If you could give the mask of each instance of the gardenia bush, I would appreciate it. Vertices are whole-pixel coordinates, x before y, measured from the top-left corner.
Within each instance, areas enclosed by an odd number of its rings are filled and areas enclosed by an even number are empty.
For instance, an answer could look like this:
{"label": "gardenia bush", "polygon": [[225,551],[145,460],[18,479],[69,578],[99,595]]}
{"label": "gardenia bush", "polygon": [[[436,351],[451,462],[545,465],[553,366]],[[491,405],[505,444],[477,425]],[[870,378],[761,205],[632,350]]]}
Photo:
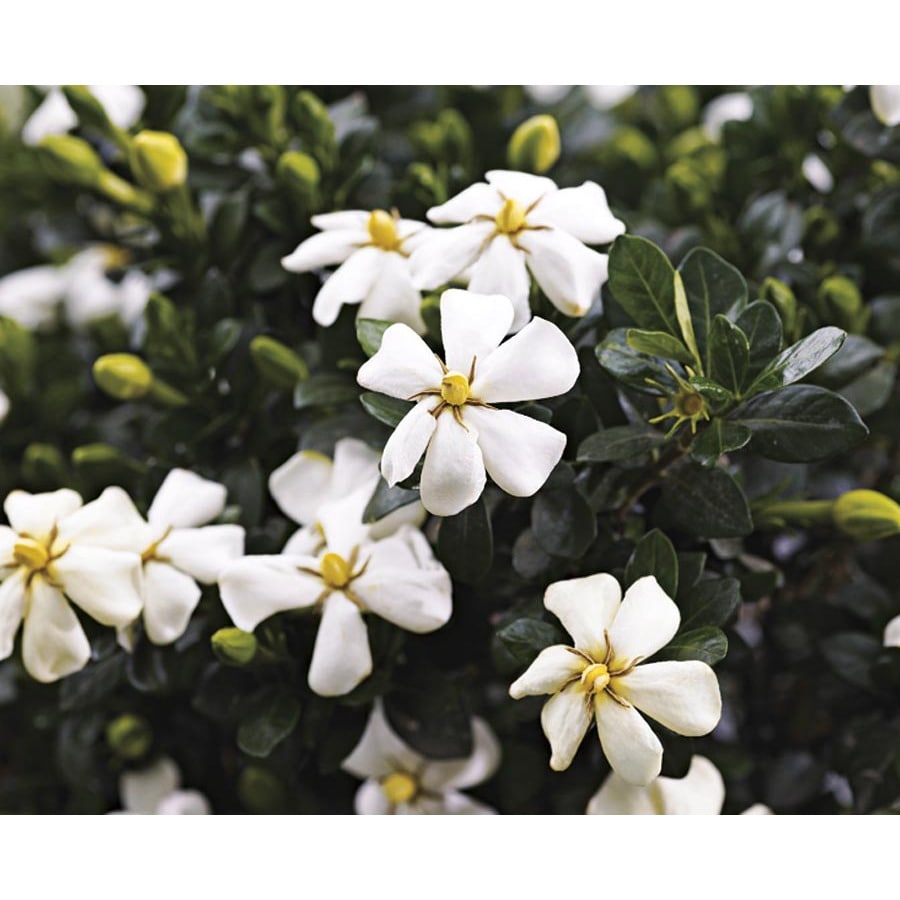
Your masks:
{"label": "gardenia bush", "polygon": [[873,813],[900,809],[900,209],[900,88],[581,87],[375,88],[65,86],[0,94],[0,494],[0,809],[7,812],[478,814]]}

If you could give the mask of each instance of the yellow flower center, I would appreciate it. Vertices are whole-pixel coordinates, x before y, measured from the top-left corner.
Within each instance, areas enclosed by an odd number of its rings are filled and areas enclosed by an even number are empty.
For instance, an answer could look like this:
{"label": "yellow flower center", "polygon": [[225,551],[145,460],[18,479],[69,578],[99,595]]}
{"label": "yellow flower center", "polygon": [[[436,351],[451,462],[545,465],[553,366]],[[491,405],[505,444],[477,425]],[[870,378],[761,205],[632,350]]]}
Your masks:
{"label": "yellow flower center", "polygon": [[496,228],[499,233],[513,235],[524,229],[526,222],[526,211],[524,207],[514,199],[509,198],[504,201],[503,206],[496,216],[495,221]]}
{"label": "yellow flower center", "polygon": [[595,663],[590,665],[582,672],[581,679],[582,684],[587,691],[599,692],[606,688],[610,682],[610,676],[607,665],[600,663]]}
{"label": "yellow flower center", "polygon": [[404,772],[397,772],[389,775],[381,781],[381,787],[385,796],[392,805],[397,805],[408,802],[413,799],[418,792],[418,783],[414,776]]}
{"label": "yellow flower center", "polygon": [[16,563],[33,571],[42,571],[50,561],[50,554],[45,546],[30,538],[22,538],[14,544],[13,555]]}
{"label": "yellow flower center", "polygon": [[338,590],[342,589],[348,585],[352,577],[351,567],[343,557],[336,553],[328,552],[323,557],[320,564],[320,573],[322,578],[329,587]]}
{"label": "yellow flower center", "polygon": [[442,400],[451,405],[456,407],[463,406],[469,397],[469,382],[466,376],[458,372],[450,371],[442,378],[440,391]]}
{"label": "yellow flower center", "polygon": [[367,226],[371,241],[373,245],[387,251],[394,251],[399,250],[401,242],[397,233],[395,220],[389,213],[383,210],[375,210],[370,213]]}
{"label": "yellow flower center", "polygon": [[705,407],[705,400],[700,394],[695,392],[682,390],[674,397],[674,406],[679,415],[685,418],[691,418],[701,414]]}

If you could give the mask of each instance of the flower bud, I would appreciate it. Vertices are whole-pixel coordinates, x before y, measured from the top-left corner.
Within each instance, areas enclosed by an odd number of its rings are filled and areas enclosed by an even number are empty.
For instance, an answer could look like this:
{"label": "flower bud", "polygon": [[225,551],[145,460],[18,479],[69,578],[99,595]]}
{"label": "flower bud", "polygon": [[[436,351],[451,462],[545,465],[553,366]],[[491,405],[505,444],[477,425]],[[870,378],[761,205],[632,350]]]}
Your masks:
{"label": "flower bud", "polygon": [[835,275],[824,280],[818,289],[818,298],[825,314],[829,320],[849,331],[857,331],[860,324],[864,325],[867,311],[864,307],[861,292],[855,283],[845,276]]}
{"label": "flower bud", "polygon": [[135,178],[142,187],[157,193],[165,193],[185,184],[187,178],[188,164],[187,155],[176,137],[170,133],[146,130],[137,134],[131,142],[130,165]]}
{"label": "flower bud", "polygon": [[249,664],[255,658],[258,648],[258,641],[254,634],[234,627],[220,628],[211,637],[212,648],[218,660],[224,664],[234,666],[243,666]]}
{"label": "flower bud", "polygon": [[22,475],[28,487],[40,490],[49,490],[64,485],[68,476],[65,458],[59,449],[54,445],[42,443],[32,443],[27,446],[24,453],[22,463]]}
{"label": "flower bud", "polygon": [[153,733],[149,722],[141,716],[130,714],[122,714],[107,724],[105,731],[106,741],[112,751],[121,758],[127,760],[136,760],[144,757],[151,747],[153,740]]}
{"label": "flower bud", "polygon": [[856,540],[864,541],[875,540],[892,536],[900,533],[900,506],[892,499],[879,492],[871,490],[860,489],[850,491],[840,496],[834,503],[832,514],[834,523],[841,531]]}
{"label": "flower bud", "polygon": [[550,169],[559,158],[561,150],[560,134],[556,120],[551,115],[543,114],[533,117],[520,124],[514,132],[508,144],[507,155],[511,168],[529,172],[542,173]]}
{"label": "flower bud", "polygon": [[95,185],[105,170],[102,160],[96,152],[85,140],[69,135],[51,135],[42,139],[35,148],[41,165],[48,177],[57,181],[87,186]]}
{"label": "flower bud", "polygon": [[785,333],[790,337],[796,333],[798,314],[797,302],[793,292],[789,286],[783,282],[772,277],[766,277],[763,282],[760,289],[760,299],[770,302],[775,306],[781,319]]}
{"label": "flower bud", "polygon": [[604,164],[612,166],[626,164],[644,170],[653,169],[657,164],[658,155],[656,147],[649,137],[640,130],[630,126],[621,126],[615,131],[610,140],[599,148],[599,158]]}
{"label": "flower bud", "polygon": [[271,813],[281,811],[284,805],[284,786],[281,780],[274,774],[261,766],[255,765],[248,765],[239,775],[237,786],[238,795],[242,803],[247,810],[254,813]]}
{"label": "flower bud", "polygon": [[138,399],[147,395],[153,386],[154,380],[153,373],[143,360],[131,354],[115,353],[98,357],[93,366],[93,376],[96,383],[104,392],[117,399],[124,400]]}
{"label": "flower bud", "polygon": [[319,165],[313,157],[306,153],[291,150],[283,153],[277,162],[276,169],[277,177],[305,203],[310,204],[314,201],[321,176]]}
{"label": "flower bud", "polygon": [[293,389],[297,382],[308,377],[308,368],[302,359],[288,347],[280,342],[266,335],[259,335],[250,342],[250,352],[253,362],[261,376],[275,386],[287,390]]}

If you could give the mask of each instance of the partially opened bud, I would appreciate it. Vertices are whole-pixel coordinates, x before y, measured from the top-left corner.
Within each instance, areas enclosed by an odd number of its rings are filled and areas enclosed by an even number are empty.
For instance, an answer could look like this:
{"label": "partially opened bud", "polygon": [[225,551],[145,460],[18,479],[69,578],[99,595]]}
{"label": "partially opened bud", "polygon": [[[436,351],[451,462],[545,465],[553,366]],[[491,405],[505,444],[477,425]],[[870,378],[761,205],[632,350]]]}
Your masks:
{"label": "partially opened bud", "polygon": [[560,134],[556,120],[551,115],[542,114],[533,117],[520,124],[514,132],[509,142],[507,155],[511,167],[522,171],[542,173],[550,169],[559,158],[561,150]]}
{"label": "partially opened bud", "polygon": [[137,134],[131,143],[130,163],[133,174],[138,183],[149,190],[159,193],[165,193],[183,185],[187,178],[188,164],[187,155],[176,137],[169,133],[145,130]]}
{"label": "partially opened bud", "polygon": [[249,664],[255,658],[258,648],[258,641],[254,634],[234,627],[220,628],[211,636],[211,644],[214,652],[219,661],[227,665],[242,666]]}
{"label": "partially opened bud", "polygon": [[833,519],[836,526],[843,532],[854,539],[862,541],[875,540],[892,536],[900,533],[900,505],[890,498],[879,492],[871,490],[860,489],[845,493],[836,500],[833,507]]}
{"label": "partially opened bud", "polygon": [[93,374],[95,382],[104,392],[117,399],[130,400],[142,398],[150,392],[154,381],[153,373],[143,360],[131,354],[115,353],[98,357],[93,366]]}
{"label": "partially opened bud", "polygon": [[293,388],[297,382],[308,377],[308,368],[302,359],[288,347],[275,339],[265,335],[259,335],[250,342],[250,355],[260,375],[275,386],[288,390]]}
{"label": "partially opened bud", "polygon": [[319,165],[313,157],[305,153],[291,150],[283,153],[279,159],[276,168],[276,172],[279,179],[305,202],[310,203],[314,200],[321,176]]}
{"label": "partially opened bud", "polygon": [[94,185],[105,170],[104,164],[98,154],[85,140],[69,135],[50,135],[42,139],[36,148],[40,163],[50,179],[62,182],[90,186]]}

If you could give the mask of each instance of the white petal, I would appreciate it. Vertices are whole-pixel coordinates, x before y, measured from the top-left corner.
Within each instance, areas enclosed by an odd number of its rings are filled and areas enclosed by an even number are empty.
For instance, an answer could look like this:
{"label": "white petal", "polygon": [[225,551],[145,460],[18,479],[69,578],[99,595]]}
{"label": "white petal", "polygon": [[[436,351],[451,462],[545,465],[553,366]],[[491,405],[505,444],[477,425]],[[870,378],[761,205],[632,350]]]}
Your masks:
{"label": "white petal", "polygon": [[425,789],[442,792],[451,789],[462,789],[480,784],[490,778],[499,766],[501,754],[500,743],[489,726],[483,719],[476,717],[472,719],[472,732],[473,748],[470,756],[462,760],[434,761],[427,761],[421,771],[421,782]]}
{"label": "white petal", "polygon": [[392,535],[406,524],[416,528],[421,528],[427,516],[427,512],[418,500],[398,508],[369,526],[369,536],[373,541]]}
{"label": "white petal", "polygon": [[372,672],[372,661],[366,626],[359,609],[341,592],[333,592],[325,601],[308,674],[309,688],[322,697],[340,696],[348,693]]}
{"label": "white petal", "polygon": [[25,667],[32,677],[41,682],[52,682],[82,669],[90,659],[90,645],[76,616],[59,589],[50,586],[43,577],[33,577],[28,588],[28,613],[24,623],[22,643],[22,654]]}
{"label": "white petal", "polygon": [[354,548],[366,540],[369,528],[362,521],[362,515],[375,487],[375,480],[369,485],[363,485],[353,493],[341,499],[327,502],[319,509],[319,525],[329,550],[347,559]]}
{"label": "white petal", "polygon": [[311,525],[299,529],[289,538],[281,552],[285,555],[317,557],[324,548],[325,544],[324,538],[318,525]]}
{"label": "white petal", "polygon": [[185,790],[174,792],[165,797],[159,804],[156,810],[156,815],[207,815],[211,813],[210,804],[206,797],[196,790]]}
{"label": "white petal", "polygon": [[141,319],[154,286],[154,281],[139,271],[133,270],[128,272],[120,283],[118,293],[118,315],[127,326],[134,327]]}
{"label": "white petal", "polygon": [[647,785],[658,776],[661,768],[663,750],[660,741],[638,711],[633,706],[623,706],[604,692],[595,695],[594,705],[600,742],[604,752],[613,770],[628,783],[641,786]]}
{"label": "white petal", "polygon": [[362,302],[358,312],[358,317],[405,323],[420,335],[427,330],[420,311],[422,297],[419,290],[413,283],[407,260],[398,253],[391,252],[385,254],[381,272]]}
{"label": "white petal", "polygon": [[770,815],[774,814],[771,808],[764,804],[758,803],[752,805],[741,813],[743,815]]}
{"label": "white petal", "polygon": [[889,621],[885,628],[883,636],[883,642],[884,646],[893,647],[900,647],[900,614]]}
{"label": "white petal", "polygon": [[158,550],[160,556],[170,561],[177,568],[204,584],[215,583],[224,567],[230,562],[243,556],[245,531],[240,525],[224,524],[197,528],[175,529],[160,543]]}
{"label": "white petal", "polygon": [[601,244],[610,242],[625,231],[625,224],[614,216],[610,210],[604,189],[593,181],[587,181],[579,187],[562,189],[545,195],[528,216],[529,225],[543,225],[554,226],[571,235],[580,241],[590,244]]}
{"label": "white petal", "polygon": [[4,510],[11,526],[17,533],[39,539],[47,537],[53,528],[67,515],[82,506],[82,499],[78,493],[68,488],[50,492],[33,494],[20,490],[14,490],[7,497],[4,503]]}
{"label": "white petal", "polygon": [[381,464],[381,472],[388,485],[393,486],[411,475],[426,449],[437,426],[437,420],[430,413],[436,404],[434,399],[423,399],[418,402],[404,417],[385,444]]}
{"label": "white petal", "polygon": [[80,543],[103,546],[107,549],[125,550],[139,554],[145,547],[148,536],[152,533],[129,496],[122,488],[113,486],[105,489],[99,497],[72,512],[61,520],[59,530],[59,543]]}
{"label": "white petal", "polygon": [[315,227],[325,231],[338,230],[355,230],[365,234],[364,241],[371,240],[368,231],[368,222],[371,215],[371,211],[345,210],[336,212],[315,215],[311,219],[311,224]]}
{"label": "white petal", "polygon": [[346,437],[337,441],[334,453],[334,467],[332,475],[332,490],[331,499],[338,499],[356,491],[361,486],[370,484],[373,480],[377,480],[379,457],[378,453],[362,441],[354,438]]}
{"label": "white petal", "polygon": [[356,304],[361,302],[371,290],[376,281],[380,276],[385,260],[386,252],[376,247],[364,247],[354,252],[326,281],[315,298],[312,312],[314,320],[323,327],[328,327],[334,324],[344,304]]}
{"label": "white petal", "polygon": [[8,526],[4,525],[0,525],[0,578],[3,577],[2,569],[7,566],[14,566],[18,565],[15,561],[13,555],[15,543],[20,539],[17,532]]}
{"label": "white petal", "polygon": [[471,427],[466,428],[456,422],[451,414],[447,410],[438,416],[437,425],[426,452],[420,483],[421,503],[433,515],[446,516],[454,515],[474,503],[485,489],[486,475],[482,454],[477,442],[477,432]]}
{"label": "white petal", "polygon": [[384,332],[380,349],[357,372],[357,381],[362,387],[401,399],[407,399],[419,392],[439,386],[443,375],[441,367],[428,345],[406,324],[394,324]]}
{"label": "white petal", "polygon": [[544,704],[541,715],[541,722],[544,733],[550,743],[552,753],[549,767],[556,771],[563,771],[569,767],[591,723],[593,711],[590,702],[590,695],[586,694],[580,684],[576,682],[554,696]]}
{"label": "white petal", "polygon": [[514,199],[527,209],[547,194],[558,190],[557,185],[549,178],[516,171],[502,170],[493,170],[486,173],[486,179],[493,187],[497,189],[504,199]]}
{"label": "white petal", "polygon": [[160,802],[170,794],[178,789],[180,782],[180,775],[177,765],[170,759],[164,756],[145,769],[122,773],[119,782],[119,790],[123,805],[126,811],[139,814],[155,814]]}
{"label": "white petal", "polygon": [[91,85],[89,90],[102,105],[113,124],[122,129],[129,129],[138,121],[145,107],[146,99],[142,90],[134,85]]}
{"label": "white petal", "polygon": [[304,525],[315,523],[319,507],[330,497],[334,464],[327,456],[315,451],[302,451],[295,454],[271,473],[268,482],[269,491],[283,513],[299,524]]}
{"label": "white petal", "polygon": [[427,213],[427,218],[432,222],[440,225],[465,223],[477,216],[495,217],[502,207],[503,201],[497,189],[486,183],[477,183],[468,187],[452,198],[440,205],[430,208]]}
{"label": "white petal", "polygon": [[381,702],[376,701],[358,744],[341,765],[344,770],[361,778],[381,778],[397,771],[416,772],[423,764],[423,757],[411,749],[391,728],[385,716]]}
{"label": "white petal", "polygon": [[365,781],[358,789],[354,799],[354,810],[357,815],[387,815],[394,814],[394,809],[378,781],[369,779]]}
{"label": "white petal", "polygon": [[66,277],[61,269],[53,266],[36,266],[8,274],[0,279],[0,315],[7,316],[26,328],[35,329],[48,325],[53,322],[58,306],[63,299],[66,289]]}
{"label": "white petal", "polygon": [[553,105],[559,102],[568,94],[572,87],[571,85],[540,84],[538,85],[525,85],[525,90],[529,97],[537,103],[544,105]]}
{"label": "white petal", "polygon": [[682,661],[667,661],[640,665],[627,675],[614,680],[613,688],[618,695],[672,731],[685,736],[700,736],[709,733],[720,722],[722,703],[716,674],[706,663],[696,660]]}
{"label": "white petal", "polygon": [[201,590],[192,578],[167,563],[151,561],[144,565],[143,584],[145,602],[143,614],[143,621],[149,638],[154,644],[165,645],[177,640],[184,632],[192,614],[201,597]]}
{"label": "white petal", "polygon": [[608,110],[617,105],[635,93],[637,86],[631,85],[584,85],[583,88],[591,105],[596,109],[602,111]]}
{"label": "white petal", "polygon": [[151,524],[165,527],[186,528],[196,527],[207,523],[218,517],[224,509],[227,496],[227,490],[224,485],[201,477],[192,472],[182,469],[172,469],[166,477],[154,498],[148,511],[148,520]]}
{"label": "white petal", "polygon": [[325,588],[321,579],[299,571],[299,565],[317,569],[318,561],[313,557],[283,556],[248,556],[227,565],[218,578],[222,603],[235,625],[245,631],[253,631],[258,624],[272,615],[286,610],[306,608],[313,605]]}
{"label": "white petal", "polygon": [[281,263],[286,270],[297,273],[301,273],[324,267],[342,263],[368,241],[368,233],[364,230],[355,229],[347,230],[342,229],[315,234],[305,240],[290,254],[282,258]]}
{"label": "white petal", "polygon": [[582,316],[588,311],[603,283],[607,280],[608,266],[608,256],[596,252],[565,232],[555,228],[544,230],[523,231],[519,238],[519,244],[528,252],[527,263],[533,276],[550,301],[564,314],[572,316]]}
{"label": "white petal", "polygon": [[498,235],[491,239],[485,250],[471,267],[468,287],[470,291],[490,295],[501,295],[508,298],[513,304],[514,316],[509,330],[517,331],[525,325],[531,316],[529,297],[531,282],[526,265],[524,252],[514,246],[506,236]]}
{"label": "white petal", "polygon": [[702,114],[702,122],[704,131],[711,140],[719,140],[724,124],[729,121],[745,121],[752,117],[754,108],[753,99],[745,92],[730,92],[719,96],[706,105]]}
{"label": "white petal", "polygon": [[0,425],[4,422],[8,414],[10,407],[10,401],[8,395],[0,388]]}
{"label": "white petal", "polygon": [[414,283],[421,289],[430,290],[445,284],[456,277],[471,265],[483,250],[486,242],[495,229],[494,222],[477,221],[470,224],[461,225],[453,228],[434,230],[418,245],[409,258],[410,269]]}
{"label": "white petal", "polygon": [[639,579],[629,587],[609,631],[609,639],[613,649],[615,662],[626,665],[640,659],[645,659],[667,644],[675,634],[680,623],[680,613],[675,603],[660,587],[654,576],[646,576]]}
{"label": "white petal", "polygon": [[874,115],[886,126],[895,126],[900,124],[900,85],[871,85],[870,90],[870,101]]}
{"label": "white petal", "polygon": [[42,102],[23,125],[21,136],[24,143],[29,146],[34,146],[47,136],[63,134],[74,128],[78,121],[77,116],[71,108],[62,91],[57,88],[52,88],[47,94]]}
{"label": "white petal", "polygon": [[658,778],[654,785],[660,799],[663,815],[719,815],[725,800],[725,786],[721,775],[713,763],[704,757],[696,755],[692,757],[688,773],[683,778],[677,779],[665,777]]}
{"label": "white petal", "polygon": [[544,598],[544,606],[557,617],[574,640],[575,647],[586,652],[597,662],[605,657],[607,649],[604,633],[611,625],[620,606],[621,591],[618,581],[610,574],[600,573],[590,576],[557,582],[548,586]]}
{"label": "white petal", "polygon": [[415,220],[401,218],[395,220],[395,227],[398,237],[403,244],[403,248],[406,252],[410,252],[412,248],[410,245],[411,240],[422,237],[432,230],[426,223]]}
{"label": "white petal", "polygon": [[803,160],[801,168],[803,175],[811,186],[820,193],[830,193],[834,186],[834,176],[819,155],[813,154],[807,154]]}
{"label": "white petal", "polygon": [[586,815],[653,815],[661,813],[654,804],[654,795],[651,788],[631,785],[613,771],[606,779],[601,787],[591,798],[587,806]]}
{"label": "white petal", "polygon": [[509,494],[520,497],[531,496],[541,488],[562,456],[566,445],[566,436],[550,426],[528,416],[507,410],[466,407],[464,417],[465,424],[475,427],[486,470],[496,484]]}
{"label": "white petal", "polygon": [[442,798],[443,802],[442,814],[449,815],[493,815],[498,814],[496,810],[460,792],[451,790],[444,793]]}
{"label": "white petal", "polygon": [[0,584],[0,660],[6,659],[12,654],[15,636],[24,613],[26,594],[26,582],[29,571],[21,566]]}
{"label": "white petal", "polygon": [[516,699],[531,695],[554,694],[559,692],[566,683],[581,673],[587,665],[586,660],[571,648],[563,645],[554,645],[543,649],[529,667],[509,688],[510,696]]}
{"label": "white petal", "polygon": [[94,619],[102,624],[117,627],[128,625],[140,614],[143,603],[140,584],[141,572],[141,560],[137,554],[83,545],[72,545],[62,556],[53,562],[50,571],[70,599]]}
{"label": "white petal", "polygon": [[360,553],[361,563],[368,557],[368,565],[364,573],[352,585],[354,591],[372,612],[400,627],[416,633],[426,633],[436,630],[449,620],[452,609],[452,589],[449,575],[442,565],[435,560],[425,537],[416,529],[406,526],[394,535],[363,547]]}
{"label": "white petal", "polygon": [[509,299],[500,295],[485,295],[458,289],[450,289],[443,293],[440,304],[442,340],[445,352],[445,360],[449,369],[468,374],[474,357],[477,365],[496,350],[512,325],[513,309]]}

